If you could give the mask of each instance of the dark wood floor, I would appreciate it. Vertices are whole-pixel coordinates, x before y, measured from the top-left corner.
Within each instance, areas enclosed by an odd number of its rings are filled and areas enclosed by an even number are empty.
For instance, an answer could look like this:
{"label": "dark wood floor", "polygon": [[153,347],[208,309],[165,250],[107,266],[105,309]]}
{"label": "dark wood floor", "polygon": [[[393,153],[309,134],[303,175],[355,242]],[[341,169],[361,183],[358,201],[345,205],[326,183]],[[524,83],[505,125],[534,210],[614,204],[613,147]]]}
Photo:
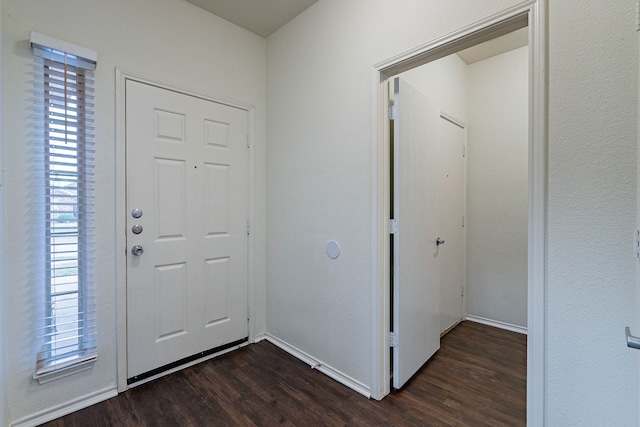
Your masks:
{"label": "dark wood floor", "polygon": [[370,400],[334,381],[265,341],[241,349],[132,389],[113,398],[44,425],[56,426],[329,426],[524,426],[526,422],[526,336],[470,322],[464,322],[442,338],[441,349],[401,391],[394,392],[381,401]]}

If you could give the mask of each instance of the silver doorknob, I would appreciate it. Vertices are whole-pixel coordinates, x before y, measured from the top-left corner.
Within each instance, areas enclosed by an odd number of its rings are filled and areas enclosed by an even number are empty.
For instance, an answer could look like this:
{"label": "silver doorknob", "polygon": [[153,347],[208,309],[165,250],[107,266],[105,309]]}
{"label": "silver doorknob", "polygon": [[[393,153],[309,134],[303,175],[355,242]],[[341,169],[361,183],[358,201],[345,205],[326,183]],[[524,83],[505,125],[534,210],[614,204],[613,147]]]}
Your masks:
{"label": "silver doorknob", "polygon": [[138,218],[142,217],[143,213],[141,209],[136,208],[131,211],[132,218]]}
{"label": "silver doorknob", "polygon": [[636,349],[640,349],[640,337],[638,337],[631,335],[630,329],[627,325],[627,327],[625,327],[625,332],[627,344],[628,347]]}
{"label": "silver doorknob", "polygon": [[142,225],[138,224],[136,224],[132,226],[132,232],[135,234],[140,234],[143,230],[143,229]]}
{"label": "silver doorknob", "polygon": [[136,256],[140,256],[143,254],[144,250],[142,246],[140,245],[134,245],[131,249],[131,253]]}
{"label": "silver doorknob", "polygon": [[437,237],[436,241],[436,245],[438,246],[445,243],[445,240],[444,240],[439,237]]}

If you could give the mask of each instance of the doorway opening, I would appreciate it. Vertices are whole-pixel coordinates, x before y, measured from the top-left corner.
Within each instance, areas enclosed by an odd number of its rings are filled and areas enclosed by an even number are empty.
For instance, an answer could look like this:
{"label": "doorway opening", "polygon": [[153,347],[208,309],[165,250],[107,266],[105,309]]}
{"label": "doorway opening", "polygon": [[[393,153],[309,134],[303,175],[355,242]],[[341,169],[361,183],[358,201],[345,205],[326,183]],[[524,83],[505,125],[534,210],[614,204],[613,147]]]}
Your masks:
{"label": "doorway opening", "polygon": [[[527,366],[527,412],[528,422],[540,420],[543,414],[544,292],[545,146],[544,66],[543,6],[533,1],[475,24],[377,65],[375,72],[376,92],[379,96],[376,111],[377,120],[375,156],[378,164],[378,175],[374,177],[378,191],[376,195],[376,250],[378,261],[376,274],[378,287],[374,295],[374,313],[378,314],[374,323],[375,349],[373,358],[374,380],[373,397],[380,399],[390,392],[391,387],[392,357],[389,349],[392,340],[399,339],[398,335],[391,334],[393,322],[399,308],[391,309],[394,293],[391,287],[393,274],[392,259],[396,254],[392,248],[391,228],[395,226],[391,214],[394,209],[391,199],[393,192],[391,161],[391,142],[392,125],[386,108],[390,103],[389,82],[401,74],[440,59],[516,31],[524,32],[528,41],[528,47],[523,47],[528,75],[526,85],[528,100],[526,108],[526,173],[526,269],[526,325],[528,333]],[[453,112],[442,109],[443,115],[465,125],[465,121]],[[445,331],[455,324],[455,319],[451,325],[443,326]],[[463,308],[461,319],[467,312]]]}
{"label": "doorway opening", "polygon": [[[391,233],[391,330],[398,337],[392,345],[393,388],[399,388],[404,381],[398,381],[394,374],[406,372],[404,365],[415,358],[416,365],[403,376],[406,381],[439,347],[439,337],[465,319],[526,334],[527,291],[528,91],[528,35],[526,27],[402,73],[393,79],[395,88],[390,100],[394,113],[390,120],[391,216],[399,232]],[[416,346],[408,347],[407,338],[413,343],[429,340],[432,349],[419,358]],[[413,304],[416,299],[425,303]]]}

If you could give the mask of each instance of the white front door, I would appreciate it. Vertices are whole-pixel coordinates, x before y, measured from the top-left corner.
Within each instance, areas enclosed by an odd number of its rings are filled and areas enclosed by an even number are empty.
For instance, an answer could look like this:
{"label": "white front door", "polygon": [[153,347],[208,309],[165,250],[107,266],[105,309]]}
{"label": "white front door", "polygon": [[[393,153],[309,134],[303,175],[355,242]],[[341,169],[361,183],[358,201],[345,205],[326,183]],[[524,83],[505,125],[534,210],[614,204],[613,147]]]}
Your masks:
{"label": "white front door", "polygon": [[248,197],[249,158],[247,145],[248,113],[244,110],[148,84],[126,80],[127,281],[127,378],[132,382],[247,339]]}
{"label": "white front door", "polygon": [[440,270],[438,258],[439,209],[438,204],[439,170],[435,153],[439,129],[439,111],[427,98],[400,78],[395,78],[394,83],[394,106],[397,112],[393,127],[393,217],[397,222],[397,232],[392,236],[393,246],[393,331],[398,341],[393,350],[393,388],[401,388],[440,347],[440,318],[439,309],[440,287]]}
{"label": "white front door", "polygon": [[464,257],[465,251],[464,231],[465,197],[465,157],[466,131],[463,125],[441,114],[437,157],[440,170],[439,206],[440,212],[440,236],[445,240],[445,244],[440,245],[438,257],[440,261],[440,331],[443,332],[462,320],[463,314]]}

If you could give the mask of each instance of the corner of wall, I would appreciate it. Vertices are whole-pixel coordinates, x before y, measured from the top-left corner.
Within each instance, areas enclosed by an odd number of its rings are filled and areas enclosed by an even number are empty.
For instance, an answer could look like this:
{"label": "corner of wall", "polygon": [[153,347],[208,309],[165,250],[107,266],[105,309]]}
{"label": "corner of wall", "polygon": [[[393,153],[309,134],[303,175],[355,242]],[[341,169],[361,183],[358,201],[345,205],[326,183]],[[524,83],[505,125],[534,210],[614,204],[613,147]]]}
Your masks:
{"label": "corner of wall", "polygon": [[6,295],[5,291],[6,287],[6,256],[5,215],[6,217],[4,170],[5,149],[4,124],[4,63],[3,44],[4,40],[3,36],[4,32],[3,19],[3,0],[0,0],[0,424],[6,423],[7,419],[6,360],[6,324],[5,320],[6,312]]}

